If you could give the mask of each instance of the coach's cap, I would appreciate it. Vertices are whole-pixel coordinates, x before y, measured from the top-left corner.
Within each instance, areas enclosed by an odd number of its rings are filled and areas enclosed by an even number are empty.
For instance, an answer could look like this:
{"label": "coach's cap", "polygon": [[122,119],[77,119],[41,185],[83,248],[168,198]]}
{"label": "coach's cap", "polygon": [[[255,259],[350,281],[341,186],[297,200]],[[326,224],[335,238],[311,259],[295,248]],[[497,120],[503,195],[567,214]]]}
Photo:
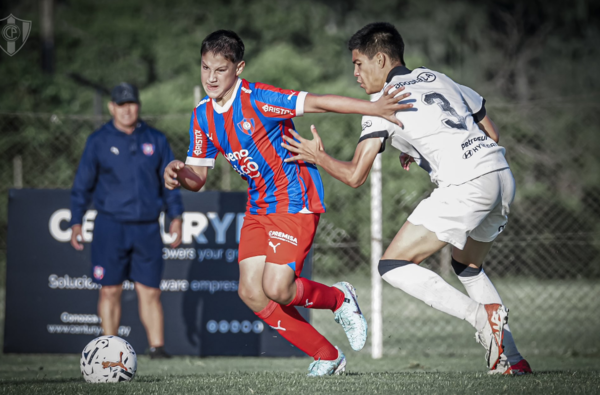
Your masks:
{"label": "coach's cap", "polygon": [[138,90],[135,86],[124,82],[112,88],[111,99],[114,103],[119,104],[129,102],[140,103],[139,99]]}

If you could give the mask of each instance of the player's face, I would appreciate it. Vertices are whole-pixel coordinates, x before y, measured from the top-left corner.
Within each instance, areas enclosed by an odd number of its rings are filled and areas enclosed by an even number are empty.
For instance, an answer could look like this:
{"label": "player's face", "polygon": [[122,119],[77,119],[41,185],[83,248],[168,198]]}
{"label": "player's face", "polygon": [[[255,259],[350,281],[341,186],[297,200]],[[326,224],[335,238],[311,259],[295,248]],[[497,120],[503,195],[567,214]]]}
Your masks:
{"label": "player's face", "polygon": [[238,77],[246,66],[244,60],[236,64],[228,60],[221,55],[208,52],[202,55],[202,65],[201,76],[203,88],[209,97],[215,100],[219,104],[223,104],[230,99]]}
{"label": "player's face", "polygon": [[110,111],[116,126],[120,129],[126,129],[131,128],[135,126],[138,120],[139,112],[139,107],[140,107],[138,103],[130,102],[119,104],[113,102],[109,102],[109,109]]}
{"label": "player's face", "polygon": [[367,94],[371,94],[379,92],[384,86],[386,77],[385,73],[378,64],[378,58],[376,54],[371,60],[366,55],[361,53],[356,49],[352,51],[352,59],[354,66],[354,76],[357,77],[357,81]]}

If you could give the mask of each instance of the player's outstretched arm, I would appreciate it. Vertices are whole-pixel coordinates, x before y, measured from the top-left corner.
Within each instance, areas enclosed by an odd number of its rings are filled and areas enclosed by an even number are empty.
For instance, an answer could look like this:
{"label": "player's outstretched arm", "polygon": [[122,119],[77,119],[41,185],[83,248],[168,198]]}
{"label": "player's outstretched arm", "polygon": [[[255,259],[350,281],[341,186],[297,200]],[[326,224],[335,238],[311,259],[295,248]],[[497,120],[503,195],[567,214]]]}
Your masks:
{"label": "player's outstretched arm", "polygon": [[499,131],[496,126],[490,118],[486,115],[478,124],[479,128],[489,137],[497,143],[499,142]]}
{"label": "player's outstretched arm", "polygon": [[401,123],[396,116],[396,112],[406,110],[412,108],[413,104],[400,104],[399,102],[410,96],[410,93],[399,94],[406,88],[401,87],[392,94],[388,94],[394,86],[390,85],[380,99],[374,102],[334,95],[324,95],[308,94],[305,100],[304,109],[304,113],[315,113],[332,112],[346,114],[360,114],[381,117],[402,127]]}
{"label": "player's outstretched arm", "polygon": [[283,137],[287,143],[282,143],[282,146],[296,155],[293,157],[285,159],[286,162],[304,161],[318,165],[335,178],[354,188],[361,186],[366,180],[372,166],[373,162],[381,147],[381,143],[378,138],[366,139],[359,143],[357,147],[353,158],[351,162],[340,161],[328,155],[325,151],[322,142],[314,125],[310,125],[314,140],[306,140],[294,131],[290,131],[296,140],[284,135]]}
{"label": "player's outstretched arm", "polygon": [[182,162],[178,160],[174,160],[166,166],[164,173],[165,187],[171,190],[180,186],[191,191],[197,192],[203,187],[206,182],[208,173],[207,167],[186,165]]}

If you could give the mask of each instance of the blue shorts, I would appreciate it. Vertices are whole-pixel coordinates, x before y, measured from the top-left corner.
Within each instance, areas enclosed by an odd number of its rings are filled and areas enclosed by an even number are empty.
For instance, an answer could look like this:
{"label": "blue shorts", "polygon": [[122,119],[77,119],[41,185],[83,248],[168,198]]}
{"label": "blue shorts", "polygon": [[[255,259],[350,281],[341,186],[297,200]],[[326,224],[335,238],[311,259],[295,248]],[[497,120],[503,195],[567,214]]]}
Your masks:
{"label": "blue shorts", "polygon": [[91,245],[92,275],[93,281],[102,285],[119,285],[128,279],[153,288],[159,288],[161,280],[164,264],[162,257],[162,251],[163,245],[158,221],[141,223],[121,223],[99,213],[95,219],[93,238]]}

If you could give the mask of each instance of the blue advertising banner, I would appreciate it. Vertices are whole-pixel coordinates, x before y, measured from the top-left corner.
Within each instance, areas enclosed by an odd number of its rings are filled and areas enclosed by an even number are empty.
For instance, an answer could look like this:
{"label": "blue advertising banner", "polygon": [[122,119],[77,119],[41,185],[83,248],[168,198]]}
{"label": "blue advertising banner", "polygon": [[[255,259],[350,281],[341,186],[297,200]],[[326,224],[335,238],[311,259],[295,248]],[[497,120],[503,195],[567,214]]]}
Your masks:
{"label": "blue advertising banner", "polygon": [[[240,299],[237,293],[239,272],[237,260],[239,237],[243,222],[247,195],[243,193],[201,192],[195,193],[183,191],[185,211],[183,215],[182,244],[177,248],[169,248],[174,236],[168,234],[168,219],[161,215],[160,221],[162,233],[165,268],[161,285],[165,324],[165,349],[173,355],[300,356],[304,355],[259,319]],[[6,311],[4,339],[4,353],[79,353],[92,338],[101,335],[100,320],[96,313],[99,287],[92,279],[89,243],[93,237],[95,210],[88,210],[82,226],[85,245],[84,251],[75,251],[70,244],[70,190],[28,190],[9,191],[7,264]],[[135,284],[126,280],[123,286],[121,327],[118,334],[130,343],[139,354],[148,348],[145,331],[139,319]],[[310,255],[305,264],[303,277],[311,277],[312,260]],[[308,309],[299,309],[302,315],[308,319]]]}

